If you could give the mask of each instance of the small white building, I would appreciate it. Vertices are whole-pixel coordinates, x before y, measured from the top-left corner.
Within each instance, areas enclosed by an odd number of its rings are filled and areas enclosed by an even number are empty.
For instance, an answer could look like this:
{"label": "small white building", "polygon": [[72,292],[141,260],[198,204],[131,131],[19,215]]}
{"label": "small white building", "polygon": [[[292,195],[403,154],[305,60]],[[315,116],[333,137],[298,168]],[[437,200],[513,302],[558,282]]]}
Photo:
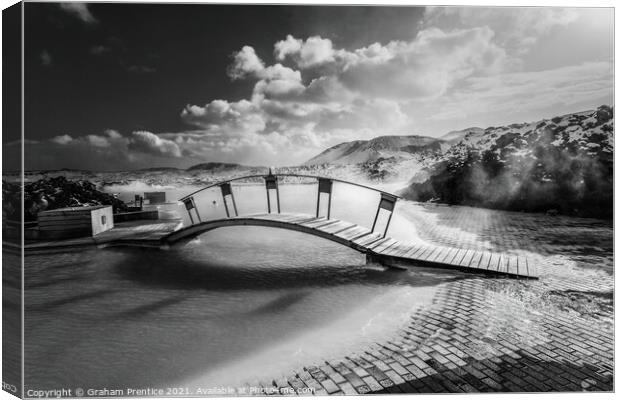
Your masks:
{"label": "small white building", "polygon": [[94,236],[100,233],[111,229],[114,227],[112,206],[87,206],[83,207],[69,207],[39,212],[38,217],[39,237],[44,238],[56,239],[72,237],[90,236]]}

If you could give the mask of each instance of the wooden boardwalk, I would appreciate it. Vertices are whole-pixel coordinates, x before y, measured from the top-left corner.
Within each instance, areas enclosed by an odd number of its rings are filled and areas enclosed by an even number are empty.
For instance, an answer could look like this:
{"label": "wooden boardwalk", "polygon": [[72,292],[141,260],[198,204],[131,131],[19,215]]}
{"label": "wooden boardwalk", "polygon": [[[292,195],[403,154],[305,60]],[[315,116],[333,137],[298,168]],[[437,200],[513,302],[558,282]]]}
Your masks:
{"label": "wooden boardwalk", "polygon": [[234,217],[207,221],[184,227],[178,220],[168,221],[134,221],[120,224],[111,230],[92,237],[47,241],[40,241],[25,244],[24,248],[27,253],[65,251],[70,248],[122,246],[158,248],[164,249],[189,240],[205,232],[226,226],[265,226],[293,230],[321,237],[347,246],[367,255],[369,260],[401,268],[418,265],[440,268],[457,269],[474,273],[501,275],[523,278],[538,278],[535,267],[526,257],[507,254],[455,248],[424,243],[409,243],[396,240],[349,222],[323,217],[315,217],[307,214],[265,213],[238,217]]}
{"label": "wooden boardwalk", "polygon": [[410,264],[456,269],[475,273],[496,274],[526,278],[538,278],[535,266],[522,256],[439,246],[427,243],[421,244],[402,242],[349,222],[323,217],[314,217],[307,214],[267,213],[207,221],[189,226],[173,232],[161,238],[162,245],[173,245],[178,242],[188,240],[202,233],[225,226],[241,226],[245,225],[275,227],[299,231],[328,239],[345,245],[366,254],[370,259],[388,264],[398,262],[400,266]]}
{"label": "wooden boardwalk", "polygon": [[[419,265],[432,267],[457,269],[470,272],[528,278],[538,278],[536,267],[523,256],[504,253],[480,251],[442,246],[426,243],[408,243],[386,237],[399,196],[357,183],[319,176],[292,174],[274,174],[270,170],[268,175],[255,175],[238,177],[206,186],[180,199],[188,215],[190,226],[183,226],[180,220],[152,221],[146,223],[138,221],[120,223],[110,230],[93,236],[66,240],[25,243],[24,250],[28,253],[59,251],[93,245],[98,247],[121,246],[165,248],[188,241],[205,232],[222,227],[248,225],[283,228],[307,233],[340,243],[367,255],[368,260],[399,268]],[[377,198],[377,206],[371,229],[331,217],[332,204],[335,200],[332,191],[334,184],[361,187]],[[316,215],[282,213],[279,188],[288,179],[313,179],[317,182]],[[267,203],[267,212],[262,214],[240,215],[235,198],[232,182],[249,179],[253,181],[263,178]],[[205,195],[209,190],[218,192],[227,217],[203,221],[204,214],[195,198]],[[380,213],[389,215],[386,223],[378,223]],[[326,216],[319,216],[326,197]],[[20,251],[19,246],[14,246],[13,251]],[[275,191],[275,201],[271,198]]]}
{"label": "wooden boardwalk", "polygon": [[[112,229],[93,236],[85,236],[74,238],[58,240],[41,240],[26,242],[23,248],[27,254],[58,252],[63,252],[72,249],[80,249],[92,247],[126,246],[137,247],[162,248],[162,238],[177,230],[182,228],[184,224],[179,220],[137,220],[133,221],[117,223]],[[7,243],[2,243],[13,248],[8,250],[17,253],[20,251],[20,246]]]}

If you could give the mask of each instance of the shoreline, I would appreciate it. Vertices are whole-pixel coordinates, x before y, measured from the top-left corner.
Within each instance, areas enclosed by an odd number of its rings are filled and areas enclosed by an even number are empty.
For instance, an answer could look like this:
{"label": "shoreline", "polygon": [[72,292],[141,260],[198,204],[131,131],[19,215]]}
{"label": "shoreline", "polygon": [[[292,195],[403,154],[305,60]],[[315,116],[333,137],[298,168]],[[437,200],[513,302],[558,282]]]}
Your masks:
{"label": "shoreline", "polygon": [[[592,267],[584,267],[570,255],[560,255],[549,246],[554,237],[532,242],[532,238],[519,236],[519,230],[507,230],[502,238],[506,244],[515,245],[514,238],[521,238],[517,248],[532,245],[542,261],[540,282],[475,277],[440,284],[431,304],[411,313],[410,322],[396,332],[394,339],[361,348],[342,358],[329,358],[295,371],[284,372],[261,382],[248,382],[248,387],[255,386],[267,391],[283,392],[311,388],[318,394],[398,393],[402,391],[429,393],[449,391],[474,391],[610,390],[613,377],[613,339],[613,313],[604,310],[605,299],[587,293],[613,291],[613,264],[606,268],[594,258]],[[476,230],[493,228],[488,221],[461,209],[465,214],[442,213],[440,227],[445,231],[444,240],[451,235],[444,229],[458,229],[461,223],[468,227],[479,226]],[[594,224],[582,226],[574,235],[583,238],[583,228],[592,232],[585,237],[595,238],[613,260],[609,239],[612,235],[612,228]],[[527,232],[529,224],[527,217],[510,225]],[[570,293],[581,293],[578,302],[564,302],[565,296],[576,296]],[[517,376],[512,372],[517,366],[523,375]],[[554,235],[566,236],[563,230],[556,230]],[[592,370],[583,365],[595,365],[600,369]],[[447,207],[432,211],[455,211]],[[539,368],[554,373],[548,377]],[[574,381],[562,378],[565,374],[573,377]],[[581,346],[583,342],[591,344],[588,349]],[[554,217],[546,217],[549,221],[558,222]],[[430,233],[422,230],[423,236]]]}
{"label": "shoreline", "polygon": [[[548,293],[579,292],[588,297],[590,292],[613,290],[613,275],[610,281],[605,268],[586,269],[569,256],[560,255],[563,244],[554,242],[555,238],[562,237],[562,242],[573,246],[589,237],[602,241],[599,246],[607,248],[614,228],[602,220],[579,218],[577,225],[573,217],[502,211],[460,206],[431,205],[407,201],[403,217],[416,227],[416,236],[421,240],[432,243],[507,250],[521,254],[534,254],[541,264],[540,282],[518,281],[472,275],[463,280],[440,284],[431,304],[410,313],[411,323],[396,332],[393,340],[362,348],[345,357],[324,359],[318,364],[248,385],[270,391],[314,390],[316,394],[401,392],[484,391],[501,389],[505,391],[538,391],[550,385],[549,378],[541,379],[536,366],[546,363],[545,354],[556,354],[552,359],[567,360],[547,368],[559,368],[570,374],[582,374],[589,390],[610,390],[609,367],[614,362],[607,357],[612,340],[600,340],[600,335],[613,335],[613,326],[588,311],[577,319],[573,311],[566,313],[562,295],[554,294],[551,301],[541,301]],[[111,246],[115,239],[103,237],[58,241],[42,251],[65,252],[69,249]],[[581,349],[576,343],[569,357],[563,353],[563,346],[548,343],[571,343],[570,338],[602,346],[600,351]],[[508,371],[501,375],[502,365],[517,365],[525,359],[527,364],[522,365],[529,379],[517,381]],[[590,364],[602,366],[600,372],[587,374],[574,360],[588,360]],[[129,246],[140,246],[129,231],[124,239]],[[593,307],[604,307],[605,298],[591,297]],[[577,390],[557,383],[553,390]],[[529,234],[534,228],[541,235],[534,237]],[[574,336],[574,325],[579,327],[579,336]],[[166,234],[163,229],[155,234]],[[585,235],[583,229],[593,232]]]}

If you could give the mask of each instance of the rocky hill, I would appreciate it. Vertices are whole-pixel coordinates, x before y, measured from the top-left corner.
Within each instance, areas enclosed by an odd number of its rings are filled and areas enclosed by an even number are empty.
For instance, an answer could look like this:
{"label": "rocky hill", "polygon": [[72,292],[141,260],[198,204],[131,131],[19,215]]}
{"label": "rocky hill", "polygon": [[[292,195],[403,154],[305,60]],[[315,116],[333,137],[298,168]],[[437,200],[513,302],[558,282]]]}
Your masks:
{"label": "rocky hill", "polygon": [[234,163],[214,162],[203,163],[194,165],[186,169],[186,171],[225,171],[245,169],[259,168],[261,167],[249,167]]}
{"label": "rocky hill", "polygon": [[413,135],[415,136],[382,136],[368,140],[361,140],[342,143],[327,149],[318,155],[305,162],[304,165],[337,164],[358,164],[374,162],[380,159],[384,159],[393,158],[397,160],[405,160],[419,155],[440,154],[445,146],[444,141],[434,138]]}
{"label": "rocky hill", "polygon": [[450,204],[463,204],[512,210],[560,212],[566,214],[609,218],[613,212],[613,107],[601,106],[596,110],[574,113],[534,122],[487,128],[483,131],[473,130],[449,148],[428,170],[428,178],[422,182],[413,183],[401,192],[407,198],[420,201],[434,200]]}
{"label": "rocky hill", "polygon": [[471,127],[473,128],[468,128],[463,130],[459,130],[451,131],[445,134],[438,139],[440,139],[451,144],[455,144],[462,140],[465,136],[469,135],[471,136],[480,135],[484,133],[484,129],[476,127]]}
{"label": "rocky hill", "polygon": [[[99,205],[112,205],[115,213],[128,209],[125,204],[110,194],[99,191],[93,183],[83,180],[71,181],[62,176],[43,179],[28,183],[24,187],[24,221],[35,221],[39,212],[58,208]],[[3,221],[12,220],[19,221],[21,217],[21,185],[3,181]]]}

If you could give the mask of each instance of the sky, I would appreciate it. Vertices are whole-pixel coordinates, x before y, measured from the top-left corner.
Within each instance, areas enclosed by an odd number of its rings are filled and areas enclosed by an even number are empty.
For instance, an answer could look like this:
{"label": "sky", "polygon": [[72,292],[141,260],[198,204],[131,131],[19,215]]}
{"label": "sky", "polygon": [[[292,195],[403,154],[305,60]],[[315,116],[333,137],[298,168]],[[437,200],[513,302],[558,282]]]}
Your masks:
{"label": "sky", "polygon": [[[118,170],[168,166],[184,168],[200,162],[232,162],[248,165],[284,166],[300,164],[329,147],[345,141],[369,139],[380,135],[421,135],[438,137],[452,130],[527,122],[613,103],[613,12],[611,8],[368,7],[128,4],[25,3],[25,169],[59,169]],[[4,146],[16,146],[13,136],[4,134]]]}

